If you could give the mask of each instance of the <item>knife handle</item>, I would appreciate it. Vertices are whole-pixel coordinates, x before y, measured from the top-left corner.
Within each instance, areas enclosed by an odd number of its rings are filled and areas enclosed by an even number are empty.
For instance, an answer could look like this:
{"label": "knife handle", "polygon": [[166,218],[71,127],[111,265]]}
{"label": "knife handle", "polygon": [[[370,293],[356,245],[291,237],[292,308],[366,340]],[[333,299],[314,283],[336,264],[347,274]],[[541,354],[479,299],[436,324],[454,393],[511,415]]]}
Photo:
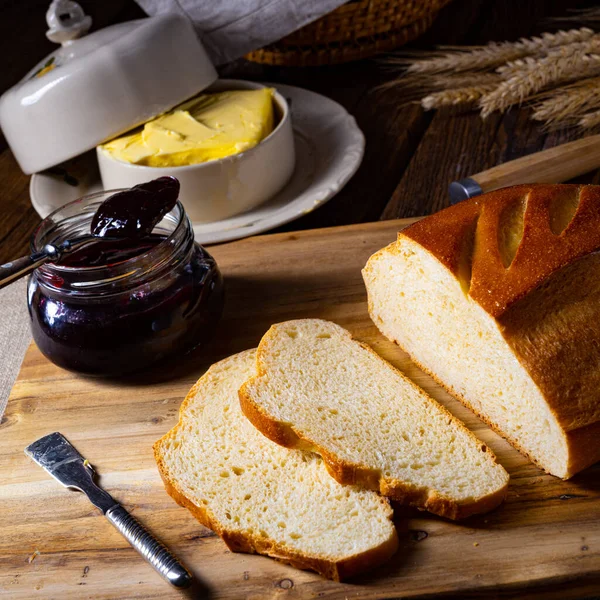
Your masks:
{"label": "knife handle", "polygon": [[508,186],[529,183],[558,183],[566,181],[600,167],[600,133],[563,144],[504,163],[482,172],[451,183],[449,188],[449,192],[452,204],[467,198]]}
{"label": "knife handle", "polygon": [[181,588],[187,587],[191,584],[192,578],[190,574],[170,551],[147,531],[140,523],[121,506],[118,504],[104,513],[107,518],[148,563],[152,565],[159,574],[176,587]]}
{"label": "knife handle", "polygon": [[45,252],[41,252],[30,256],[25,256],[4,264],[0,265],[0,289],[29,273],[50,260],[50,255]]}

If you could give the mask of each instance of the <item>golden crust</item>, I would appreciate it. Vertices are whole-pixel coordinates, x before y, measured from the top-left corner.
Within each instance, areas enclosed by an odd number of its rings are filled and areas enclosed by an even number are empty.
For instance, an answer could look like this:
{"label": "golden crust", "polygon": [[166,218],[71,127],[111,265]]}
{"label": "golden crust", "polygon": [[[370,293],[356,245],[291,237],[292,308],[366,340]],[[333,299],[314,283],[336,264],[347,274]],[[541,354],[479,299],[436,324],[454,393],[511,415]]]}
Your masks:
{"label": "golden crust", "polygon": [[591,425],[600,421],[600,254],[592,253],[566,266],[547,280],[542,287],[535,289],[514,305],[497,320],[502,335],[517,358],[539,388],[560,426],[567,432]]}
{"label": "golden crust", "polygon": [[[469,234],[471,224],[476,221],[474,247],[471,259],[471,279],[468,293],[484,310],[494,317],[499,317],[512,305],[541,284],[557,271],[589,253],[600,249],[600,186],[591,185],[581,186],[562,184],[530,184],[505,188],[466,200],[419,221],[398,234],[414,240],[430,252],[457,276],[465,245],[465,236]],[[523,224],[523,236],[514,259],[508,268],[504,266],[499,245],[503,215],[523,199],[526,203]],[[552,204],[555,197],[570,192],[579,193],[579,204],[571,222],[558,236],[551,230]]]}
{"label": "golden crust", "polygon": [[180,407],[178,423],[153,445],[153,449],[156,462],[167,493],[181,506],[188,509],[199,522],[219,535],[231,551],[238,552],[263,554],[300,569],[312,570],[332,580],[343,581],[380,565],[396,553],[399,544],[396,530],[392,526],[392,536],[383,544],[366,552],[354,555],[339,561],[334,561],[316,556],[310,556],[269,539],[255,536],[247,532],[242,532],[225,526],[219,522],[207,507],[197,505],[180,489],[176,481],[171,478],[162,456],[161,445],[171,437],[182,424],[183,418],[187,405],[194,400],[205,379],[210,374],[210,370],[197,381],[185,398]]}
{"label": "golden crust", "polygon": [[[305,434],[299,435],[292,425],[275,420],[254,402],[247,389],[255,380],[266,374],[266,368],[261,359],[261,348],[265,348],[275,334],[275,330],[272,326],[261,340],[257,354],[257,375],[243,384],[239,391],[240,404],[243,412],[252,424],[267,437],[281,446],[312,451],[322,456],[328,471],[337,482],[344,484],[355,485],[376,491],[398,502],[448,518],[456,520],[465,518],[472,515],[490,511],[502,503],[506,496],[508,485],[508,478],[505,486],[493,493],[467,504],[460,504],[451,498],[396,479],[390,478],[364,464],[354,464],[343,461],[309,438]],[[462,429],[497,462],[495,455],[459,420],[443,407],[439,406],[457,426]],[[367,345],[360,343],[362,347],[373,355],[388,368],[393,370],[415,387],[428,401],[433,402],[422,390],[381,357]]]}
{"label": "golden crust", "polygon": [[600,460],[600,445],[598,441],[600,438],[600,421],[593,424],[570,431],[566,433],[567,446],[568,450],[568,459],[567,472],[563,478],[568,479],[584,469],[594,464]]}

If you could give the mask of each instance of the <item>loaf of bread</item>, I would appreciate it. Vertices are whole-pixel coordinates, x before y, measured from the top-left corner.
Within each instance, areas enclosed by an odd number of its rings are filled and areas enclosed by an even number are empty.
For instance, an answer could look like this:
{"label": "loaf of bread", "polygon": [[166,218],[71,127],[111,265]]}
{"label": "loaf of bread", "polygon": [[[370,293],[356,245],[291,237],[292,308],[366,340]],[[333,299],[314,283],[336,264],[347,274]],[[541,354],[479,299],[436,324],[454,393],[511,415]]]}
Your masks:
{"label": "loaf of bread", "polygon": [[336,324],[318,319],[303,319],[273,325],[260,342],[257,354],[257,375],[240,387],[240,402],[244,413],[253,424],[270,439],[286,447],[313,451],[323,456],[330,473],[337,481],[376,490],[396,500],[454,519],[490,510],[504,500],[509,476],[497,462],[492,452],[444,408],[367,346],[353,340],[349,332]]}
{"label": "loaf of bread", "polygon": [[419,366],[545,471],[566,479],[600,459],[600,245],[600,186],[552,185],[519,185],[467,200],[420,221],[399,233],[397,241],[372,256],[363,271],[372,319],[382,333],[405,349]]}
{"label": "loaf of bread", "polygon": [[233,356],[213,365],[191,390],[181,406],[179,423],[154,445],[155,457],[168,493],[180,504],[189,509],[199,521],[219,534],[232,551],[262,553],[304,569],[311,569],[335,580],[345,579],[387,560],[396,550],[398,543],[389,502],[375,493],[337,483],[328,474],[322,460],[313,454],[285,449],[270,441],[255,429],[241,413],[238,397],[238,387],[255,372],[255,352],[248,351]]}

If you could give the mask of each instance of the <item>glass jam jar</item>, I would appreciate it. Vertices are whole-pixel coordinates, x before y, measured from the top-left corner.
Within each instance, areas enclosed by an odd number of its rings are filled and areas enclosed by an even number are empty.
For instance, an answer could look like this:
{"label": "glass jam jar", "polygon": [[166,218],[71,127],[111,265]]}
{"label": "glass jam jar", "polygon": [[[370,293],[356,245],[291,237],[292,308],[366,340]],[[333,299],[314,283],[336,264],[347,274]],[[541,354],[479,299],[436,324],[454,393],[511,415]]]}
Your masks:
{"label": "glass jam jar", "polygon": [[[54,363],[64,368],[92,375],[118,375],[139,370],[174,356],[180,356],[210,339],[222,312],[223,302],[223,281],[215,260],[195,242],[192,226],[179,201],[174,209],[157,225],[151,235],[140,240],[115,242],[95,241],[63,258],[60,264],[47,263],[34,271],[28,283],[28,301],[33,337],[40,351]],[[31,252],[37,252],[49,243],[57,245],[89,234],[92,217],[102,202],[115,191],[89,195],[66,205],[44,219],[32,237]]]}

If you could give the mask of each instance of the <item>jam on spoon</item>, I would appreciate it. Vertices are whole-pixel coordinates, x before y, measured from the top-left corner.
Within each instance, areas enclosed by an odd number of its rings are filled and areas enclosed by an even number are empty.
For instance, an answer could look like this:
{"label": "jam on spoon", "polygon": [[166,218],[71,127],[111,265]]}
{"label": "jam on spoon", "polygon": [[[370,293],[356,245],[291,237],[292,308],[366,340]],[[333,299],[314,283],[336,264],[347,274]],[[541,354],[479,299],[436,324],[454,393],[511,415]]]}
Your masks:
{"label": "jam on spoon", "polygon": [[180,189],[179,181],[174,177],[169,176],[156,179],[152,181],[137,185],[130,189],[115,193],[102,203],[92,219],[91,234],[97,238],[126,239],[137,239],[149,235],[166,214],[172,210],[176,204]]}
{"label": "jam on spoon", "polygon": [[88,238],[88,243],[83,243],[81,247],[74,248],[60,259],[59,264],[71,267],[90,267],[114,264],[144,254],[163,241],[164,237],[151,234],[155,227],[175,206],[179,194],[180,186],[179,181],[174,177],[162,177],[113,194],[102,203],[92,218],[90,230],[96,242]]}

